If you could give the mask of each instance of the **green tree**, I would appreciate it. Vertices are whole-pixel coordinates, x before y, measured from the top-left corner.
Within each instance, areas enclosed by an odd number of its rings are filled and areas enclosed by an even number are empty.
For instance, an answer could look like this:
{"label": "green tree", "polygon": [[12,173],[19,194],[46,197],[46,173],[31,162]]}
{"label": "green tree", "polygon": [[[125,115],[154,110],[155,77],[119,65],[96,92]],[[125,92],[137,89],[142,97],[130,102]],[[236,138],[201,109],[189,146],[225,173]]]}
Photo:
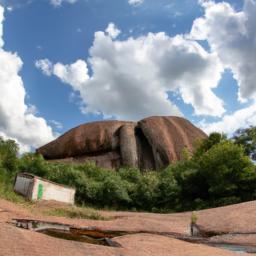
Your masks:
{"label": "green tree", "polygon": [[157,205],[156,206],[163,209],[167,209],[171,210],[176,208],[179,203],[180,198],[181,188],[174,176],[174,171],[172,167],[173,166],[170,166],[164,170],[160,175],[159,188],[159,197],[157,201]]}
{"label": "green tree", "polygon": [[137,182],[136,185],[136,189],[132,199],[135,206],[140,209],[146,210],[150,210],[157,205],[160,191],[159,188],[160,183],[159,178],[159,174],[156,172],[152,171],[150,172],[146,172],[143,174],[141,174],[140,178]]}
{"label": "green tree", "polygon": [[253,160],[256,160],[256,127],[251,126],[251,127],[244,129],[238,129],[235,133],[232,139],[236,144],[241,145],[244,147],[246,155],[250,156]]}
{"label": "green tree", "polygon": [[119,175],[115,174],[113,174],[106,177],[106,178],[102,184],[102,199],[104,206],[114,206],[117,208],[121,206],[122,204],[126,204],[130,202],[130,198],[127,192],[127,190],[124,182]]}
{"label": "green tree", "polygon": [[33,153],[26,153],[20,158],[19,163],[19,169],[24,172],[28,172],[42,177],[47,177],[48,171],[47,167],[48,167],[47,163],[41,155]]}
{"label": "green tree", "polygon": [[252,163],[249,158],[245,156],[243,147],[235,144],[230,141],[224,141],[215,145],[202,156],[200,160],[200,168],[199,173],[206,182],[208,187],[208,191],[210,198],[215,199],[216,197],[235,196],[242,196],[243,192],[241,189],[240,184],[241,180],[245,178],[255,178],[255,169]]}
{"label": "green tree", "polygon": [[227,140],[227,136],[225,134],[216,132],[212,132],[208,137],[208,138],[201,140],[198,141],[196,146],[196,150],[194,154],[194,157],[200,156],[207,151],[213,146],[223,141]]}
{"label": "green tree", "polygon": [[195,155],[185,161],[179,162],[171,167],[175,178],[181,190],[180,197],[180,210],[189,209],[189,210],[240,202],[246,200],[251,200],[255,199],[256,185],[256,172],[254,164],[251,161],[248,156],[245,155],[243,147],[232,142],[232,141],[225,139],[211,140],[215,143],[209,143],[206,138],[206,141],[200,145],[207,145],[207,146],[199,148]]}
{"label": "green tree", "polygon": [[0,163],[4,169],[5,169],[8,171],[15,172],[17,169],[17,157],[19,148],[17,143],[13,140],[4,140],[4,139],[0,137]]}

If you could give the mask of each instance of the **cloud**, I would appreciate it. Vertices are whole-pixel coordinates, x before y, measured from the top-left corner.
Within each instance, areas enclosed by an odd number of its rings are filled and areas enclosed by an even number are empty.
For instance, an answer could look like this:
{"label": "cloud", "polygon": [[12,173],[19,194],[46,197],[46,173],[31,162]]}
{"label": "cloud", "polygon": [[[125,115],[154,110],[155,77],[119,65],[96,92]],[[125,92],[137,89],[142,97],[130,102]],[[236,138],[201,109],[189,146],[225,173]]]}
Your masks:
{"label": "cloud", "polygon": [[7,11],[11,12],[15,9],[14,8],[13,6],[7,6],[6,10],[7,8]]}
{"label": "cloud", "polygon": [[49,123],[57,129],[59,130],[63,129],[63,124],[55,120],[50,120]]}
{"label": "cloud", "polygon": [[52,73],[52,68],[53,70],[52,63],[47,59],[43,59],[36,61],[35,64],[36,67],[42,70],[43,74],[48,75],[46,76],[50,76]]}
{"label": "cloud", "polygon": [[207,123],[204,121],[200,122],[199,125],[206,133],[217,132],[223,132],[229,135],[230,136],[238,129],[242,127],[248,127],[251,125],[255,125],[256,121],[256,106],[255,102],[248,107],[238,110],[232,114],[224,116],[221,121],[216,122],[212,123]]}
{"label": "cloud", "polygon": [[205,16],[195,20],[191,32],[191,38],[198,40],[207,40],[210,45],[211,50],[217,54],[225,67],[231,69],[238,83],[239,87],[238,97],[240,101],[245,101],[249,99],[256,99],[256,85],[255,87],[256,75],[255,69],[256,63],[256,32],[255,28],[256,20],[256,0],[245,0],[243,9],[241,11],[237,11],[228,3],[224,2],[216,3],[213,1],[206,1],[201,0],[200,2],[205,10]]}
{"label": "cloud", "polygon": [[109,23],[109,24],[105,31],[111,38],[115,39],[121,32],[115,25],[114,23]]}
{"label": "cloud", "polygon": [[86,62],[82,60],[77,60],[76,62],[70,65],[64,65],[60,63],[55,64],[53,67],[52,74],[60,78],[62,82],[72,85],[73,88],[77,91],[82,91],[83,89],[83,85],[87,82],[89,78],[88,74],[88,70]]}
{"label": "cloud", "polygon": [[61,6],[63,2],[73,4],[77,2],[77,0],[50,0],[50,3],[55,6],[58,7],[56,6]]}
{"label": "cloud", "polygon": [[128,0],[128,3],[133,6],[137,6],[143,3],[145,1],[143,0]]}
{"label": "cloud", "polygon": [[[108,33],[99,31],[95,33],[95,38],[92,46],[90,50],[90,57],[87,62],[80,60],[70,65],[66,65],[59,63],[53,65],[52,74],[56,75],[62,81],[72,86],[75,91],[78,91],[83,102],[83,112],[102,114],[106,117],[112,116],[122,119],[131,119],[135,120],[152,115],[182,115],[178,108],[168,99],[168,93],[174,92],[179,93],[184,101],[194,107],[195,113],[199,115],[203,114],[217,116],[221,116],[224,112],[223,102],[213,93],[212,89],[216,87],[221,77],[221,73],[223,69],[216,54],[205,51],[197,42],[187,39],[182,35],[170,37],[164,33],[149,34],[136,38],[130,38],[122,41],[116,40]],[[90,76],[88,70],[88,66],[91,71]],[[44,69],[39,66],[42,70],[45,73]]]}
{"label": "cloud", "polygon": [[54,75],[60,78],[60,80],[64,83],[71,84],[76,91],[82,90],[81,86],[89,79],[88,72],[87,64],[86,62],[82,60],[78,60],[74,63],[70,65],[64,65],[60,63],[56,63],[55,65],[52,64],[50,60],[46,59],[36,60],[35,65],[36,67],[41,70],[44,75],[49,76]]}
{"label": "cloud", "polygon": [[[1,45],[0,50],[0,89],[1,93],[0,102],[0,136],[16,140],[21,145],[21,151],[26,151],[31,149],[31,147],[38,147],[48,142],[54,138],[53,132],[51,127],[47,125],[47,122],[42,118],[35,115],[36,111],[37,111],[35,106],[27,105],[25,102],[26,93],[22,79],[19,75],[23,63],[19,56],[15,53],[8,52],[3,49],[3,45],[2,32],[0,33],[1,37],[0,38]],[[0,5],[0,30],[2,31],[3,23],[3,9]]]}

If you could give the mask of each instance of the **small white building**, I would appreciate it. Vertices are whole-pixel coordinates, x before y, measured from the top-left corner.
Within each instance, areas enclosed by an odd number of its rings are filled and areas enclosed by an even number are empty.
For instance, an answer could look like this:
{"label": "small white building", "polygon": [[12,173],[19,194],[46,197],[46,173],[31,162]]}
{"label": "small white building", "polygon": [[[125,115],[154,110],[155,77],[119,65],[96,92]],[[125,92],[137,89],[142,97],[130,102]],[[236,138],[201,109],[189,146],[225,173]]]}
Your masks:
{"label": "small white building", "polygon": [[21,173],[16,176],[14,187],[15,192],[22,195],[26,198],[33,201],[42,200],[53,200],[70,204],[74,204],[75,189],[62,185],[58,184],[42,178],[29,173]]}

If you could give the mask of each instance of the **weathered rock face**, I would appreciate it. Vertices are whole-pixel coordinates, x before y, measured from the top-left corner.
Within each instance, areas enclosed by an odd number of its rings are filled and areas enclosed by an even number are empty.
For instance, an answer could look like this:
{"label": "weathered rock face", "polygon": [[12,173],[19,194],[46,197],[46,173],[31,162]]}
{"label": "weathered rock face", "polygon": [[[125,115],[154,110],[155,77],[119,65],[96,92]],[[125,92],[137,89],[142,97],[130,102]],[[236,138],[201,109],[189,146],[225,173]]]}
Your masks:
{"label": "weathered rock face", "polygon": [[73,163],[79,163],[91,161],[95,162],[99,166],[114,169],[124,166],[136,167],[142,170],[159,169],[166,167],[169,164],[181,159],[183,149],[186,148],[192,152],[196,140],[207,137],[201,130],[197,128],[184,118],[176,117],[160,117],[156,116],[147,118],[142,120],[137,123],[133,122],[115,121],[103,121],[84,124],[72,129],[57,139],[38,149],[37,152],[43,155],[45,159],[50,160]]}
{"label": "weathered rock face", "polygon": [[166,166],[170,163],[175,162],[181,159],[182,153],[185,147],[191,152],[192,152],[196,140],[202,138],[207,137],[202,131],[191,124],[188,120],[178,117],[149,117],[139,122],[138,125],[142,131],[150,145],[152,149],[153,156],[156,169]]}

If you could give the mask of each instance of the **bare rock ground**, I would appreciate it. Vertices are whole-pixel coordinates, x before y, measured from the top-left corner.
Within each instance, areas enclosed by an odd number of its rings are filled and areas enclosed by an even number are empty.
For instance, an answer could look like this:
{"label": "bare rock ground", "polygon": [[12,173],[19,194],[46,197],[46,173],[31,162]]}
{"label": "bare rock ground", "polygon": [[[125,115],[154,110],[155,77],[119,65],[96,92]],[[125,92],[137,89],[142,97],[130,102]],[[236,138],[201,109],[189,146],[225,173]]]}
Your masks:
{"label": "bare rock ground", "polygon": [[[51,206],[46,204],[42,206],[38,205],[34,206],[32,210],[0,199],[0,255],[45,255],[49,256],[54,255],[85,255],[94,256],[103,255],[124,256],[128,255],[137,256],[148,256],[152,255],[159,256],[165,255],[176,256],[220,256],[237,255],[237,253],[204,245],[191,243],[182,241],[166,236],[166,233],[171,234],[188,235],[190,231],[189,227],[191,215],[191,212],[172,214],[136,213],[126,212],[110,212],[102,211],[101,214],[107,217],[113,217],[113,219],[106,221],[100,221],[80,219],[72,219],[61,217],[44,216],[41,210]],[[196,212],[198,219],[198,224],[202,230],[223,233],[244,233],[243,237],[235,236],[222,236],[213,238],[218,242],[226,239],[230,242],[256,245],[256,225],[256,201],[246,203]],[[113,240],[121,244],[122,248],[109,247],[65,240],[52,237],[32,231],[17,228],[10,223],[15,218],[35,219],[72,225],[78,227],[96,227],[103,230],[132,231],[136,233],[113,238]],[[242,255],[251,255],[246,253]]]}

